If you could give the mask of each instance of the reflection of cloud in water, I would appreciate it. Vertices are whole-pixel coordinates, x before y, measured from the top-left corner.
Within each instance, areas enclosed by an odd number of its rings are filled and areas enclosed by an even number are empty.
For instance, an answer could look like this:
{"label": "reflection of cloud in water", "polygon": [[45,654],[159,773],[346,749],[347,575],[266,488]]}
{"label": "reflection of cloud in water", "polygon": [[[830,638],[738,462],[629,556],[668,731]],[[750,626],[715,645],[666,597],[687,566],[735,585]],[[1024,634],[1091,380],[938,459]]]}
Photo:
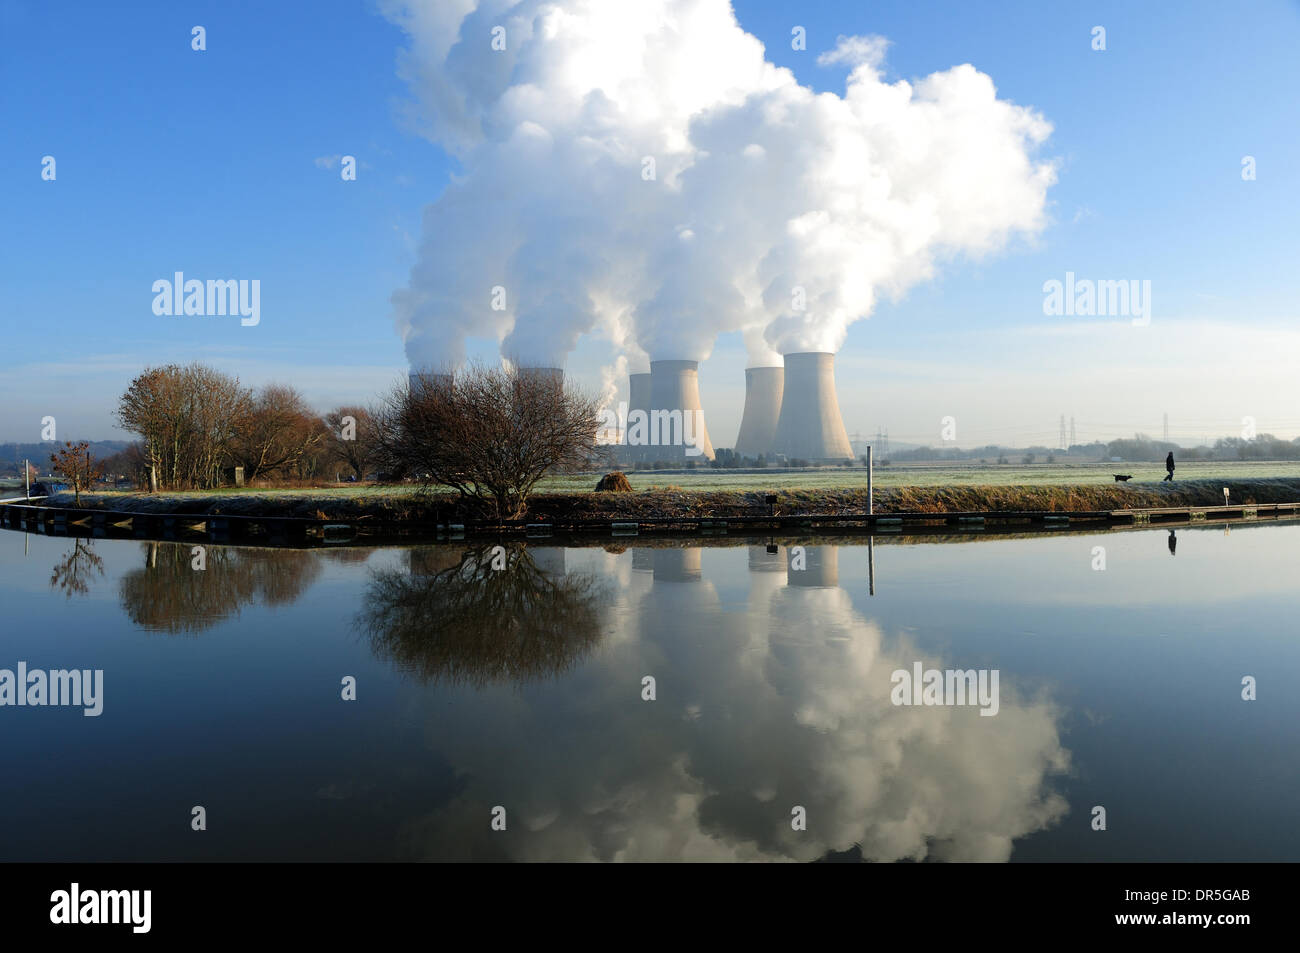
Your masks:
{"label": "reflection of cloud in water", "polygon": [[[620,604],[607,611],[635,628],[554,688],[505,699],[498,693],[472,693],[439,710],[438,750],[461,776],[459,794],[408,830],[417,856],[451,858],[640,860],[813,859],[859,845],[865,859],[1007,860],[1015,839],[1058,822],[1067,805],[1045,785],[1069,763],[1056,731],[1057,711],[1050,703],[1015,698],[1005,677],[999,715],[981,719],[976,708],[900,708],[889,703],[890,673],[919,659],[936,667],[956,667],[885,641],[878,627],[858,615],[842,589],[784,585],[786,552],[775,569],[760,546],[750,553],[751,589],[745,612],[723,611],[714,586],[694,573],[700,550],[658,549],[621,558],[615,575],[651,567],[654,583],[636,599],[635,612]],[[511,827],[503,834],[488,830],[489,811],[497,803],[507,807]],[[647,673],[657,678],[658,701],[642,702],[640,680]],[[790,830],[792,806],[808,808],[808,831]],[[815,554],[822,568],[835,565],[831,552]]]}

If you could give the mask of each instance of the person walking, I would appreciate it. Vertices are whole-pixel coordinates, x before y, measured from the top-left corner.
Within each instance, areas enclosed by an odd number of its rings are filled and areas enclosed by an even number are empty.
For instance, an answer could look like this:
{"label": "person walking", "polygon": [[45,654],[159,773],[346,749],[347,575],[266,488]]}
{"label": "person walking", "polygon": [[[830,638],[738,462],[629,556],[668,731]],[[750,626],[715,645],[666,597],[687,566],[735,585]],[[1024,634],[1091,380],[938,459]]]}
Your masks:
{"label": "person walking", "polygon": [[1167,477],[1161,482],[1168,481],[1172,481],[1174,473],[1175,467],[1174,457],[1172,451],[1169,451],[1166,461]]}

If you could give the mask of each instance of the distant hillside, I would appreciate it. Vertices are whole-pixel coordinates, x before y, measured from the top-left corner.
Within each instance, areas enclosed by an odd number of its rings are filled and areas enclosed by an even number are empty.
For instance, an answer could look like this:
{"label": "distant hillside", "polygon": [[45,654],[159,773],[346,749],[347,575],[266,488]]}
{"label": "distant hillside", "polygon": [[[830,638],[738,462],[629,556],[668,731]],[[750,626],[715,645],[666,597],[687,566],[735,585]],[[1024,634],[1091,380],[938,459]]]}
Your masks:
{"label": "distant hillside", "polygon": [[[22,460],[27,459],[43,473],[48,472],[51,454],[56,450],[63,447],[63,441],[51,442],[9,443],[0,444],[0,476],[8,476],[21,475]],[[89,448],[93,458],[97,459],[107,457],[122,451],[130,445],[128,441],[115,440],[89,441]]]}

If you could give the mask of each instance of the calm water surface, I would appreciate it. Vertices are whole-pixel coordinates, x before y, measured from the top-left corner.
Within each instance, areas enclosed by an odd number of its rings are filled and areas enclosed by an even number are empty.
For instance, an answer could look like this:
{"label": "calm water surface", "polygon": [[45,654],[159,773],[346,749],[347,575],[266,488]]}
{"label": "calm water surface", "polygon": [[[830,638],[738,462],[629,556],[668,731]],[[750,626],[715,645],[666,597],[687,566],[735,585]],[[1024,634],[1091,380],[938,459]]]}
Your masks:
{"label": "calm water surface", "polygon": [[[691,547],[508,548],[501,554],[458,546],[298,551],[208,546],[204,571],[192,569],[191,544],[60,538],[0,531],[0,669],[103,669],[103,715],[90,719],[74,708],[0,707],[0,860],[341,859],[696,860],[1300,860],[1300,759],[1298,525],[1178,530],[1163,530],[1011,539],[881,540],[830,546],[782,538]],[[923,667],[998,671],[999,713],[980,717],[978,706],[908,707],[891,703],[892,672]],[[191,831],[192,806],[206,808],[208,830]],[[1242,700],[1242,677],[1257,678],[1257,701]],[[1095,805],[1106,808],[1106,831],[1091,829]],[[344,677],[356,678],[356,701],[341,698]],[[495,807],[505,808],[506,831],[490,827]],[[807,830],[791,829],[794,808],[805,809]]]}

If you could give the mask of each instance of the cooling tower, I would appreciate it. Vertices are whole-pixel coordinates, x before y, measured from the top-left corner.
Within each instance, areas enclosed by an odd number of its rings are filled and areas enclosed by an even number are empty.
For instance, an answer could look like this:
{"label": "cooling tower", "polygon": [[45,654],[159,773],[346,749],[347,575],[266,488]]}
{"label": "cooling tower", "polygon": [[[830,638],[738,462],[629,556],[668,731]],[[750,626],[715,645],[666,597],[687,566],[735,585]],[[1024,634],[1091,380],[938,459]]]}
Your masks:
{"label": "cooling tower", "polygon": [[562,368],[554,367],[526,366],[519,366],[518,375],[522,378],[531,377],[554,381],[558,385],[562,387],[564,382],[564,373]]}
{"label": "cooling tower", "polygon": [[734,448],[737,455],[754,458],[771,453],[781,410],[784,381],[784,367],[752,367],[746,369],[746,396],[741,425]]}
{"label": "cooling tower", "polygon": [[824,462],[852,460],[853,454],[842,420],[835,391],[833,361],[833,354],[826,352],[802,352],[785,355],[784,388],[780,414],[772,449],[790,458]]}
{"label": "cooling tower", "polygon": [[[629,397],[625,427],[630,428],[637,419],[643,420],[638,435],[638,442],[641,435],[648,433],[648,418],[651,401],[651,383],[652,375],[648,373],[634,373],[629,376]],[[623,436],[623,443],[619,451],[620,460],[628,463],[648,460],[646,448],[642,442],[629,443],[629,433],[626,429]],[[638,418],[632,415],[639,411]]]}
{"label": "cooling tower", "polygon": [[436,372],[430,369],[414,370],[408,371],[408,389],[413,392],[421,383],[438,384],[450,383],[454,379],[454,375],[446,372]]}
{"label": "cooling tower", "polygon": [[[714,459],[714,451],[705,426],[698,385],[698,362],[682,360],[651,361],[651,405],[647,459],[685,462],[690,459],[701,462]],[[699,448],[699,452],[686,453],[688,442]]]}

